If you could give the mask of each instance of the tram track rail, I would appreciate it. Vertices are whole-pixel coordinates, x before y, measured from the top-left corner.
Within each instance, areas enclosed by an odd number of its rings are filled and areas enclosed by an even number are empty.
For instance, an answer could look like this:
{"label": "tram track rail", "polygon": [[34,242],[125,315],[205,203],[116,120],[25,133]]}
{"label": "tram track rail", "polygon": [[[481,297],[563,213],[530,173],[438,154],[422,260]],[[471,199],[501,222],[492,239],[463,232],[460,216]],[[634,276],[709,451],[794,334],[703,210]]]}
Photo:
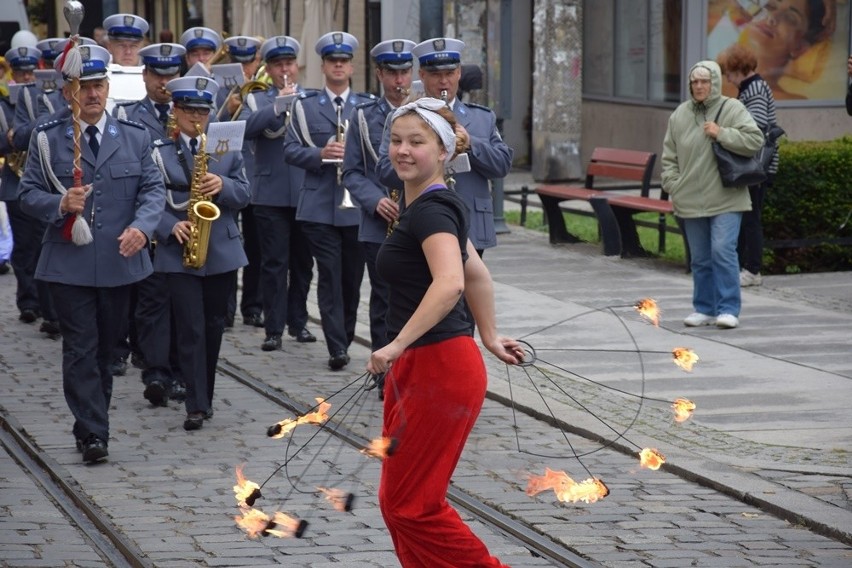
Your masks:
{"label": "tram track rail", "polygon": [[44,451],[32,444],[26,435],[23,427],[4,409],[0,408],[0,443],[6,452],[19,466],[40,490],[85,537],[99,556],[110,566],[136,568],[153,568],[153,564],[111,521],[108,517],[93,504],[67,471]]}
{"label": "tram track rail", "polygon": [[[446,494],[449,500],[475,517],[482,523],[491,527],[528,549],[532,553],[548,559],[561,566],[572,568],[594,568],[597,564],[592,563],[573,551],[535,530],[528,525],[503,513],[487,503],[456,488],[451,486]],[[302,415],[310,411],[310,408],[244,371],[237,366],[220,359],[218,368],[219,372],[253,390],[263,397],[297,415]],[[354,448],[360,449],[365,447],[370,440],[337,424],[334,428],[328,428],[329,432]]]}

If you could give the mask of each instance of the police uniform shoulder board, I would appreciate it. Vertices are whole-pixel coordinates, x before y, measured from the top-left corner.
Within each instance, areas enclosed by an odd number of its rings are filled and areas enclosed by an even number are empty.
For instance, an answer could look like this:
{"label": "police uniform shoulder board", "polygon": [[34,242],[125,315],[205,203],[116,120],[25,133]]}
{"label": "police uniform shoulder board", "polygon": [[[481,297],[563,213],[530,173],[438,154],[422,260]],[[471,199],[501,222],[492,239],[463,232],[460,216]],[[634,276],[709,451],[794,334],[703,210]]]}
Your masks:
{"label": "police uniform shoulder board", "polygon": [[374,98],[375,99],[364,102],[362,102],[357,105],[356,104],[356,109],[365,109],[375,105],[379,103],[379,99],[374,97]]}
{"label": "police uniform shoulder board", "polygon": [[366,99],[369,101],[376,101],[379,99],[374,94],[366,92],[358,92],[360,93],[356,93],[356,96],[361,98]]}
{"label": "police uniform shoulder board", "polygon": [[36,130],[40,132],[50,129],[55,127],[63,122],[62,120],[53,120],[37,125]]}
{"label": "police uniform shoulder board", "polygon": [[145,126],[142,124],[138,122],[130,120],[125,117],[126,118],[117,117],[117,119],[120,123],[124,124],[138,128],[142,130],[147,130]]}

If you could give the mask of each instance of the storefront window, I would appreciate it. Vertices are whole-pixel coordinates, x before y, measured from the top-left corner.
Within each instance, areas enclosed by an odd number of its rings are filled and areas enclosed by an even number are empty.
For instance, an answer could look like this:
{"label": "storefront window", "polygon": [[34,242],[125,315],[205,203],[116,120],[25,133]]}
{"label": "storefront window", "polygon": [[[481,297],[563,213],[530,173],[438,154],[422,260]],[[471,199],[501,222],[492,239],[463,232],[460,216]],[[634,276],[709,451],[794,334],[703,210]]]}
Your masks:
{"label": "storefront window", "polygon": [[584,3],[584,48],[583,81],[585,95],[653,102],[676,102],[680,101],[681,31],[682,21],[681,0],[595,0]]}

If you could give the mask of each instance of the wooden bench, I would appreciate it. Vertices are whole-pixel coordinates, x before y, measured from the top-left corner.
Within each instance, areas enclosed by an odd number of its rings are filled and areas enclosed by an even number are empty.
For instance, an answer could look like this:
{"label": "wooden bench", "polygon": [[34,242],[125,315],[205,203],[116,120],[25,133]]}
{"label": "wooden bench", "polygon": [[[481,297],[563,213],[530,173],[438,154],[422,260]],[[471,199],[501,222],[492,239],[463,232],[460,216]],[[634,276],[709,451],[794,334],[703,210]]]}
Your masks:
{"label": "wooden bench", "polygon": [[[627,243],[634,249],[638,247],[635,222],[632,218],[633,213],[639,211],[660,213],[656,224],[659,234],[659,252],[665,251],[666,215],[674,212],[666,193],[662,192],[659,198],[650,196],[652,174],[656,157],[654,153],[631,150],[598,147],[594,150],[587,167],[585,185],[541,185],[535,190],[541,200],[549,228],[550,242],[554,244],[579,242],[580,239],[568,232],[560,203],[570,200],[580,200],[589,202],[598,221],[605,255],[628,255],[639,251],[626,251],[623,245]],[[605,178],[625,183],[595,187],[596,178]],[[640,195],[622,195],[619,190],[640,190]]]}

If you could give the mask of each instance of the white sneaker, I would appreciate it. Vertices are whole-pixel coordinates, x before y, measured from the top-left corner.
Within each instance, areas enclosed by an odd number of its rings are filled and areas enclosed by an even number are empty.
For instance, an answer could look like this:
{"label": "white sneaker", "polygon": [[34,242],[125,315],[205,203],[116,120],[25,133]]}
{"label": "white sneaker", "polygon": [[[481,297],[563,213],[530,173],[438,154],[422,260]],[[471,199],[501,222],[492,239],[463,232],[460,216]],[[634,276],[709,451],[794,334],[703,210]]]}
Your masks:
{"label": "white sneaker", "polygon": [[739,322],[737,317],[731,314],[720,314],[716,319],[715,323],[718,328],[725,329],[732,329],[738,327]]}
{"label": "white sneaker", "polygon": [[683,322],[685,326],[691,327],[695,327],[712,325],[717,322],[715,317],[695,312],[685,318]]}
{"label": "white sneaker", "polygon": [[756,274],[752,273],[746,269],[742,269],[739,275],[741,288],[742,287],[758,286],[762,285],[762,277],[759,272]]}

